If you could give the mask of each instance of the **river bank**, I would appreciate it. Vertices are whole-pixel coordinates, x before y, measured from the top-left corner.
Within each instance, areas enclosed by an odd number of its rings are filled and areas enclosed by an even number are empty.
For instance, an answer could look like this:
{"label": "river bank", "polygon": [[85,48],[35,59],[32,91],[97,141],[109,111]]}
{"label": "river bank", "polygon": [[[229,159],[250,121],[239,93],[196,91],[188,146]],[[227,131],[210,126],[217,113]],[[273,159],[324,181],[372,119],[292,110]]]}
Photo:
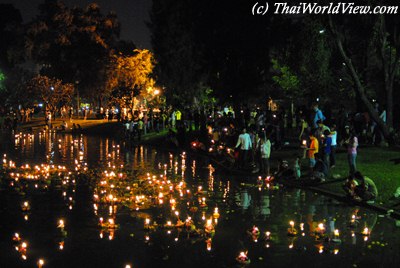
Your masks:
{"label": "river bank", "polygon": [[[375,204],[387,211],[393,210],[398,214],[400,211],[400,199],[394,197],[395,190],[400,187],[400,170],[399,166],[394,164],[391,159],[398,158],[400,151],[398,148],[390,148],[367,146],[360,145],[357,161],[357,169],[367,176],[374,180],[377,186],[379,194]],[[70,134],[72,124],[80,125],[82,134],[115,138],[120,140],[124,140],[124,129],[121,123],[115,120],[111,121],[95,119],[89,119],[87,120],[75,118],[71,120],[65,120],[68,126],[65,132]],[[347,155],[344,150],[339,149],[337,155],[337,162],[335,167],[330,170],[330,179],[324,183],[313,187],[314,191],[319,191],[335,197],[338,199],[343,199],[344,195],[341,187],[348,173]],[[166,130],[159,132],[151,132],[143,135],[141,141],[129,144],[135,146],[141,144],[145,144],[158,148],[170,150],[174,148],[166,144],[165,139],[167,131]],[[294,143],[277,151],[272,151],[271,157],[271,161],[272,170],[276,170],[279,159],[284,159],[291,162],[295,155],[302,155],[302,149]],[[19,126],[19,130],[24,131],[45,129],[45,123],[43,118],[35,118],[30,122]],[[60,130],[63,119],[57,119],[52,122],[53,129]],[[302,159],[301,164],[303,172],[307,172],[308,168],[308,159]],[[191,134],[191,138],[196,134]]]}

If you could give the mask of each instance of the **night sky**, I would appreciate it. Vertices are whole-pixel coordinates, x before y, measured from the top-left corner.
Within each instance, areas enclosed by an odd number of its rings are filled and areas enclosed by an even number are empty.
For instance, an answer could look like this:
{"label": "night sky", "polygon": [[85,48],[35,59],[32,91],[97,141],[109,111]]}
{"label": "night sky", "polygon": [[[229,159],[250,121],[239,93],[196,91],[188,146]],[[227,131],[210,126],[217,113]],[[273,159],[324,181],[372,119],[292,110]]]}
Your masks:
{"label": "night sky", "polygon": [[[127,40],[131,40],[140,48],[151,48],[150,41],[150,33],[145,23],[149,20],[149,11],[151,7],[152,0],[61,0],[69,7],[77,6],[84,7],[90,3],[95,2],[100,5],[100,9],[103,14],[106,14],[110,11],[115,11],[121,24],[121,38]],[[44,0],[0,0],[0,3],[10,3],[20,10],[25,23],[38,14],[38,5],[44,2]]]}

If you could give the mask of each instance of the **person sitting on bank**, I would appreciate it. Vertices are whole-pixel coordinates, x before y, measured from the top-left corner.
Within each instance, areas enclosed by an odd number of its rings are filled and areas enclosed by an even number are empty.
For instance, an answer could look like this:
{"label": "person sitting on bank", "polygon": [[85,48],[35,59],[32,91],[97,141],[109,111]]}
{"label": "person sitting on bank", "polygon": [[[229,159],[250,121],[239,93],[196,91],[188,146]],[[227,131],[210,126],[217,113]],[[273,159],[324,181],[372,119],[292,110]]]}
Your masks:
{"label": "person sitting on bank", "polygon": [[327,179],[329,174],[327,166],[325,162],[318,158],[317,157],[316,163],[308,179],[309,179],[308,183],[310,183],[310,184],[323,182]]}
{"label": "person sitting on bank", "polygon": [[372,202],[376,199],[378,195],[378,191],[376,186],[372,179],[368,178],[367,176],[363,176],[360,171],[356,171],[354,174],[355,179],[359,180],[359,185],[355,187],[354,191],[356,200],[363,201],[368,201]]}
{"label": "person sitting on bank", "polygon": [[296,178],[295,171],[289,167],[289,164],[287,160],[278,159],[278,169],[276,173],[274,175],[275,179],[280,180],[295,180]]}
{"label": "person sitting on bank", "polygon": [[354,199],[355,197],[355,188],[359,185],[355,179],[354,180],[354,176],[350,175],[351,176],[348,176],[346,181],[342,186],[343,190],[345,191],[346,197],[350,199]]}

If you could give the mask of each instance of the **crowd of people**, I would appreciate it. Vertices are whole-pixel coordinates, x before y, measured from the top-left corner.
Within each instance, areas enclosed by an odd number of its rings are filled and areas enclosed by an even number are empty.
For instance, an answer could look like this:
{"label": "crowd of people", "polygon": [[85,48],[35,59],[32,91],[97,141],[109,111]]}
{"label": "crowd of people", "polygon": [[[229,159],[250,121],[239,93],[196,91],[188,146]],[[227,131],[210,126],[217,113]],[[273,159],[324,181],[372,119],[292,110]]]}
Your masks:
{"label": "crowd of people", "polygon": [[[336,155],[338,147],[344,149],[346,153],[349,170],[349,177],[353,180],[359,180],[360,174],[357,168],[357,159],[359,139],[354,121],[349,118],[344,125],[336,118],[327,118],[317,104],[313,104],[310,110],[308,119],[301,111],[296,123],[297,128],[291,130],[292,136],[285,139],[283,133],[291,132],[288,122],[282,118],[282,114],[278,112],[256,110],[249,112],[247,119],[244,111],[237,113],[235,117],[231,114],[222,113],[216,116],[207,116],[207,132],[209,141],[203,140],[196,143],[202,145],[204,149],[221,146],[232,150],[231,156],[235,159],[235,167],[241,170],[251,170],[256,167],[259,174],[287,179],[302,179],[317,183],[322,182],[330,178],[332,171],[336,165]],[[293,145],[293,136],[297,136],[303,150],[303,157],[297,153],[292,161],[277,159],[278,164],[275,172],[271,172],[270,158],[274,155],[273,151],[281,149],[287,141],[291,140]],[[308,158],[308,169],[302,169],[302,158]],[[367,195],[356,195],[365,200]],[[374,193],[371,198],[375,199],[378,193]],[[294,134],[298,128],[298,135]],[[368,181],[365,185],[372,185]],[[369,187],[366,191],[370,191]]]}

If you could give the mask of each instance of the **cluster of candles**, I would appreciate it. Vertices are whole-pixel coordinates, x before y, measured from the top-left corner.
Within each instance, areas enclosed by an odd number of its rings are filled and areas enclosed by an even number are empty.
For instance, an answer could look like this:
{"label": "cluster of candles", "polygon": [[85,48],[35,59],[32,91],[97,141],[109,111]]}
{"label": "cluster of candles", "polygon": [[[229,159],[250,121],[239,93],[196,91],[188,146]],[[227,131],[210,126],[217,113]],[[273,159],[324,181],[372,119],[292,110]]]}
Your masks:
{"label": "cluster of candles", "polygon": [[[93,203],[94,213],[99,216],[100,233],[100,237],[103,238],[106,231],[113,235],[119,225],[115,224],[116,212],[119,206],[126,206],[135,212],[139,213],[149,208],[160,208],[167,209],[170,215],[164,214],[166,221],[162,222],[151,221],[149,217],[145,217],[144,221],[145,237],[146,242],[150,239],[150,233],[157,228],[166,228],[167,234],[171,234],[175,228],[184,228],[193,235],[200,235],[204,236],[206,242],[207,250],[211,250],[212,240],[220,214],[218,207],[213,208],[211,215],[207,216],[208,207],[207,200],[208,192],[203,190],[203,186],[198,186],[196,191],[188,190],[182,171],[182,179],[173,175],[178,175],[178,168],[179,162],[174,160],[172,153],[170,157],[169,165],[158,165],[162,172],[161,174],[152,174],[148,173],[133,180],[128,176],[122,165],[115,165],[111,160],[108,164],[108,168],[102,172],[93,195],[94,205]],[[184,152],[181,156],[181,170],[184,171],[186,166],[186,155]],[[109,220],[104,220],[106,208],[108,208]],[[196,216],[200,213],[201,217],[201,221],[195,224]],[[180,209],[188,213],[186,218],[181,214]],[[204,228],[197,229],[196,224],[198,224]],[[174,241],[178,241],[177,237]]]}
{"label": "cluster of candles", "polygon": [[[25,164],[19,166],[13,161],[8,158],[6,154],[3,155],[2,164],[5,171],[9,179],[9,188],[21,192],[21,196],[25,196],[25,200],[21,200],[21,207],[22,215],[25,221],[28,221],[32,210],[32,207],[29,196],[36,190],[48,190],[48,185],[51,180],[52,185],[57,185],[62,191],[62,197],[66,202],[67,207],[71,209],[73,208],[74,200],[73,196],[75,192],[76,182],[75,177],[83,171],[87,170],[87,165],[83,160],[81,151],[78,152],[79,160],[75,159],[75,166],[70,172],[65,165],[57,165],[53,164],[50,156],[52,152],[49,152],[48,158],[48,163],[36,164],[37,165]],[[15,233],[13,237],[15,248],[19,253],[23,260],[27,259],[28,242],[20,237],[19,233]],[[65,245],[64,239],[67,235],[65,228],[65,219],[60,219],[57,223],[57,227],[60,231],[61,234],[57,242],[59,250],[63,250]],[[22,135],[18,134],[15,139],[29,138],[33,139],[34,135]],[[38,267],[43,267],[45,263],[43,259],[39,259],[37,262]]]}
{"label": "cluster of candles", "polygon": [[[174,228],[185,228],[189,231],[197,230],[195,224],[202,226],[200,234],[204,237],[207,251],[212,250],[212,241],[220,215],[220,211],[218,207],[208,209],[208,203],[209,194],[202,186],[194,187],[194,191],[188,189],[183,176],[180,180],[171,175],[167,165],[159,165],[164,173],[155,175],[149,173],[134,180],[128,179],[128,174],[123,170],[124,166],[111,163],[113,152],[109,156],[108,168],[102,172],[93,196],[94,203],[93,207],[96,215],[103,214],[103,218],[99,216],[100,234],[101,239],[106,232],[111,241],[117,228],[116,217],[118,206],[127,206],[135,211],[140,211],[151,207],[167,209],[165,224],[158,224],[147,216],[144,220],[145,240],[150,240],[150,233],[160,227],[164,228],[169,235]],[[24,165],[17,169],[15,163],[11,161],[4,155],[2,165],[11,171],[10,176],[16,181],[23,179],[30,180],[49,179],[52,173],[61,176],[64,185],[74,185],[73,174],[67,170],[65,166],[46,165],[46,164],[34,166]],[[27,242],[23,242],[17,233],[13,240],[19,243],[16,248],[26,260]],[[75,171],[87,170],[87,164],[83,163],[83,151],[79,151],[79,158],[75,160]],[[241,251],[236,260],[243,265],[250,262],[247,251]],[[326,237],[326,230],[324,224],[320,223],[313,233],[317,236]],[[288,236],[297,236],[298,232],[294,221],[289,221]],[[259,183],[269,188],[273,177],[259,178]],[[257,242],[261,232],[257,226],[253,226],[250,232]],[[178,161],[174,161],[170,154],[170,167],[177,175]],[[334,229],[332,242],[340,242],[339,229]],[[73,206],[73,198],[64,191],[63,195],[68,202],[69,206]],[[366,227],[361,233],[367,241],[371,231]],[[186,155],[181,154],[181,170],[184,171],[185,167]],[[21,207],[23,211],[30,211],[30,205],[26,200]],[[56,226],[63,231],[66,223],[61,219]],[[266,231],[264,237],[267,242],[272,240],[271,232]],[[304,223],[300,223],[299,227],[304,237]],[[61,251],[64,247],[64,241],[60,241],[59,246]],[[350,223],[356,224],[357,218],[353,216]],[[38,262],[39,268],[45,264],[42,259]],[[319,248],[319,253],[325,249],[322,244]],[[104,216],[104,211],[108,211],[108,218]],[[179,241],[177,236],[174,241]],[[293,247],[293,239],[290,247]],[[339,251],[335,249],[335,255]],[[186,212],[181,213],[181,209]],[[186,219],[184,217],[187,212]]]}

